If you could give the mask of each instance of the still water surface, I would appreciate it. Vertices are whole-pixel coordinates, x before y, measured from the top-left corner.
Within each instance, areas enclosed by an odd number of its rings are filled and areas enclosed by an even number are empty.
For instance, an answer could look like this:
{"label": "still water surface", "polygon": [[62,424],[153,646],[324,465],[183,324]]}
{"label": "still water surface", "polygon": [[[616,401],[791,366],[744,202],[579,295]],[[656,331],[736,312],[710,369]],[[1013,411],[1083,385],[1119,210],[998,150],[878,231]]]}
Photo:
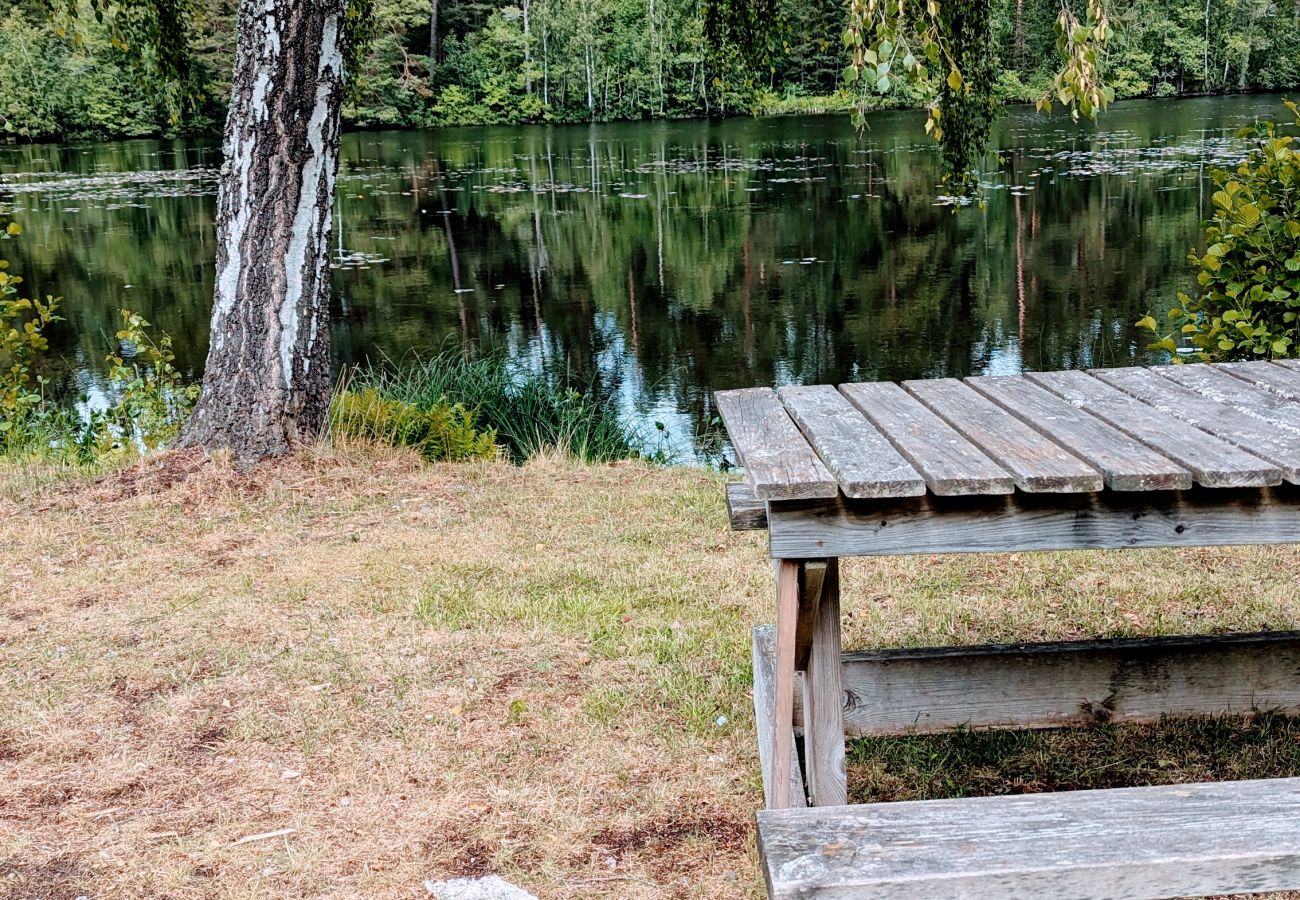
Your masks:
{"label": "still water surface", "polygon": [[[1185,254],[1198,240],[1209,200],[1209,169],[1239,160],[1243,148],[1231,137],[1239,125],[1281,110],[1279,97],[1264,96],[1117,103],[1096,127],[1011,108],[995,132],[996,156],[987,161],[987,206],[957,210],[937,202],[938,160],[915,111],[876,115],[863,134],[838,117],[382,132],[347,135],[342,152],[333,265],[333,342],[335,366],[440,349],[502,346],[527,365],[554,367],[617,398],[631,422],[665,423],[671,444],[685,455],[710,417],[712,390],[759,384],[1002,373],[1153,361],[1131,323],[1192,284]],[[0,206],[24,225],[24,236],[2,248],[33,294],[63,296],[66,321],[52,333],[53,374],[66,392],[94,392],[117,307],[130,307],[174,336],[181,366],[198,377],[204,360],[213,280],[216,143],[203,141],[133,141],[90,145],[0,146]]]}

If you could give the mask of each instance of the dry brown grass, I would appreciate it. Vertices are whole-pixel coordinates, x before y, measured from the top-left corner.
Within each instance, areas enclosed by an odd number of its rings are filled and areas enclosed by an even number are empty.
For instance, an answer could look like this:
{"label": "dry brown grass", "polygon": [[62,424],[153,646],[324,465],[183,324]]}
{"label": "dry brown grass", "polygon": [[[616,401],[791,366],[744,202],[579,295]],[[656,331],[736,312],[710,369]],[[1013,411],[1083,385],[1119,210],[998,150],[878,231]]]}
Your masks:
{"label": "dry brown grass", "polygon": [[[225,463],[172,453],[94,482],[45,483],[22,472],[0,486],[0,661],[0,897],[420,897],[422,879],[497,872],[545,897],[745,897],[760,891],[750,817],[761,801],[748,698],[748,629],[770,618],[770,573],[761,536],[727,531],[719,475],[627,464],[589,468],[563,461],[424,467],[411,456],[354,450],[322,452],[241,474]],[[1294,549],[891,560],[845,566],[849,642],[856,646],[1289,627],[1299,620]],[[241,838],[284,829],[289,835],[239,844]]]}

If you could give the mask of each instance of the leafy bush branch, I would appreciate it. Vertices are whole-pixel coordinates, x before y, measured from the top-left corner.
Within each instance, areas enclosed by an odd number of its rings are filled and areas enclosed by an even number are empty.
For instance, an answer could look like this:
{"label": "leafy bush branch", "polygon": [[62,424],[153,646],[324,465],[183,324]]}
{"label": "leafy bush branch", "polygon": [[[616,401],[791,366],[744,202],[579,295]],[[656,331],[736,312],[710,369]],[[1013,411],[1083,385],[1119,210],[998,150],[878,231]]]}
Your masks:
{"label": "leafy bush branch", "polygon": [[[1283,134],[1285,126],[1264,122],[1242,130],[1238,136],[1255,138],[1255,147],[1233,173],[1214,170],[1213,217],[1204,223],[1208,245],[1203,253],[1191,252],[1188,260],[1199,269],[1197,280],[1201,290],[1194,296],[1182,292],[1167,316],[1175,330],[1158,338],[1150,347],[1171,352],[1178,363],[1185,357],[1203,361],[1292,357],[1300,346],[1300,154],[1294,134]],[[1296,127],[1300,125],[1300,109],[1294,101],[1284,101]],[[1136,324],[1155,333],[1160,326],[1152,315]]]}

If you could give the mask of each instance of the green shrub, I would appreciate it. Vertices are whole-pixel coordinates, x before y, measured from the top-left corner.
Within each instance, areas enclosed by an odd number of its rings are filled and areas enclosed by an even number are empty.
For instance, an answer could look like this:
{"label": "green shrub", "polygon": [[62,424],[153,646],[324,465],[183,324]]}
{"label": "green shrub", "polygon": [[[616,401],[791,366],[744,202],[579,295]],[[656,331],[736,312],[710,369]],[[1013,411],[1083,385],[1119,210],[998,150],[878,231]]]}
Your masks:
{"label": "green shrub", "polygon": [[[1150,345],[1174,353],[1175,362],[1183,356],[1210,361],[1294,356],[1300,346],[1300,154],[1294,138],[1270,121],[1243,130],[1241,136],[1254,136],[1258,143],[1234,173],[1214,170],[1213,218],[1204,223],[1208,245],[1203,254],[1191,253],[1189,259],[1199,270],[1197,281],[1201,289],[1194,297],[1182,292],[1168,316],[1176,330]],[[1155,318],[1147,316],[1137,325],[1156,332]],[[1293,101],[1285,104],[1300,126],[1300,110]],[[1180,340],[1190,342],[1192,351],[1179,353]]]}
{"label": "green shrub", "polygon": [[331,420],[335,435],[366,438],[398,447],[414,448],[428,461],[457,461],[494,458],[498,451],[493,430],[477,431],[474,413],[457,404],[437,403],[425,408],[385,397],[373,387],[357,391],[343,390],[336,393],[331,405]]}
{"label": "green shrub", "polygon": [[187,383],[174,365],[175,356],[170,335],[163,333],[154,341],[149,332],[151,325],[137,314],[123,308],[119,311],[123,325],[114,335],[119,345],[105,358],[110,367],[107,379],[109,393],[117,396],[116,403],[105,414],[106,423],[116,435],[138,442],[144,449],[152,450],[169,443],[177,436],[199,395],[200,385]]}
{"label": "green shrub", "polygon": [[[173,440],[198,395],[198,385],[187,385],[175,367],[170,336],[163,334],[156,341],[149,333],[150,324],[137,314],[121,309],[122,328],[116,332],[117,345],[106,358],[110,368],[104,383],[105,394],[114,402],[107,408],[82,412],[50,401],[46,394],[47,380],[38,374],[37,359],[49,346],[43,331],[58,320],[59,298],[47,297],[45,301],[18,297],[18,286],[23,279],[8,273],[6,261],[0,259],[0,456],[11,460],[40,458],[63,463],[88,464],[117,451],[153,450]],[[0,231],[8,239],[22,233],[17,224],[11,223]]]}
{"label": "green shrub", "polygon": [[0,268],[0,433],[11,431],[43,402],[44,378],[33,373],[33,361],[37,355],[49,346],[42,332],[51,323],[58,320],[56,313],[58,301],[51,297],[45,302],[14,298],[8,294],[20,279],[10,277]]}

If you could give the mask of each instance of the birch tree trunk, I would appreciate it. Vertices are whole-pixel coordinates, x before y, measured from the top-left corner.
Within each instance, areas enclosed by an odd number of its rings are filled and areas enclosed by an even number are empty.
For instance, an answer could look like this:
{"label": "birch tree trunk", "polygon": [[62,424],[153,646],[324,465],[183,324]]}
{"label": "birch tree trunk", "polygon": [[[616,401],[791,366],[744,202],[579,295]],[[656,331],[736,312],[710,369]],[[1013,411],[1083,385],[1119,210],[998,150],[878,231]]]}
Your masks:
{"label": "birch tree trunk", "polygon": [[332,221],[331,211],[338,160],[343,82],[343,25],[347,0],[241,0],[231,102],[224,134],[224,157],[217,202],[217,260],[210,347],[200,399],[181,436],[181,446],[232,449],[242,463],[284,453],[318,436],[327,424],[330,389],[328,252]]}

